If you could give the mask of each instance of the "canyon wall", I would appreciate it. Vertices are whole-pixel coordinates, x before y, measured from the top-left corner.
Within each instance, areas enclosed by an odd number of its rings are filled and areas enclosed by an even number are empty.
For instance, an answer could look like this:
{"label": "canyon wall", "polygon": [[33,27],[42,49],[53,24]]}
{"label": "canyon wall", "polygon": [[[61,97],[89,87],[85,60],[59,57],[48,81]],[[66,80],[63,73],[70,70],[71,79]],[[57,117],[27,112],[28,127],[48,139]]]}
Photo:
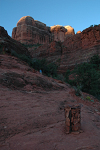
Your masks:
{"label": "canyon wall", "polygon": [[88,28],[84,30],[80,33],[67,38],[63,43],[62,46],[63,47],[62,51],[61,62],[59,67],[59,71],[62,72],[63,72],[67,69],[69,68],[73,68],[76,64],[79,64],[84,62],[88,62],[92,56],[96,54],[100,55],[100,25],[97,26]]}
{"label": "canyon wall", "polygon": [[79,31],[75,35],[74,29],[70,26],[65,26],[55,25],[51,27],[47,27],[46,24],[43,23],[35,20],[31,17],[29,16],[25,16],[20,19],[17,24],[17,27],[14,28],[12,34],[12,38],[25,44],[35,44],[39,43],[41,45],[34,47],[36,46],[30,47],[28,48],[29,52],[30,52],[32,57],[35,58],[44,58],[48,59],[49,62],[56,62],[59,67],[58,66],[58,71],[62,73],[67,72],[65,71],[69,68],[73,68],[75,65],[80,63],[89,61],[91,57],[95,54],[99,54],[100,56],[100,25],[92,27],[90,27],[82,31],[83,32]]}
{"label": "canyon wall", "polygon": [[31,50],[32,56],[34,58],[45,58],[52,62],[56,62],[58,66],[59,66],[58,71],[62,73],[66,72],[66,71],[69,67],[70,69],[74,67],[77,63],[78,64],[85,62],[88,62],[93,55],[96,54],[100,55],[100,25],[97,26],[88,28],[79,33],[72,36],[67,37],[64,41],[65,42],[58,42],[54,41],[49,44],[42,45],[39,47],[34,51]]}

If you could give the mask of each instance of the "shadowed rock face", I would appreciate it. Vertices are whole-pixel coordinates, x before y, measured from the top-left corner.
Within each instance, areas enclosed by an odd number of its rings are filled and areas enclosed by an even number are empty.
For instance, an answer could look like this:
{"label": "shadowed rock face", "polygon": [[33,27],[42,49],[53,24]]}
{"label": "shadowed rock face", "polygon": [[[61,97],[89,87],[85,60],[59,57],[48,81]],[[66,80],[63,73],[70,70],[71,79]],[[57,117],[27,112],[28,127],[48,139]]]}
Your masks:
{"label": "shadowed rock face", "polygon": [[65,39],[63,43],[57,42],[56,41],[49,43],[51,44],[46,44],[40,47],[35,51],[32,51],[32,56],[38,58],[45,58],[52,62],[56,62],[59,67],[59,72],[62,73],[67,72],[65,71],[69,68],[73,68],[75,65],[76,64],[80,64],[80,63],[89,61],[90,58],[95,54],[96,54],[100,55],[100,24],[99,26],[88,28],[81,32],[80,34],[76,34],[72,36],[67,37],[67,39]]}
{"label": "shadowed rock face", "polygon": [[67,38],[63,43],[62,58],[61,56],[62,60],[60,66],[60,68],[62,71],[67,69],[64,69],[70,67],[70,68],[76,64],[80,64],[80,63],[89,61],[89,60],[92,56],[96,54],[100,55],[100,25],[99,25],[95,27],[91,27],[84,30],[79,34],[77,34]]}
{"label": "shadowed rock face", "polygon": [[52,26],[50,29],[50,30],[53,35],[54,39],[52,40],[56,41],[60,41],[63,42],[65,39],[65,33],[67,32],[67,28],[66,30],[63,26],[57,25],[56,26]]}
{"label": "shadowed rock face", "polygon": [[11,53],[15,51],[17,54],[24,54],[28,56],[30,56],[30,54],[27,48],[25,47],[19,42],[13,39],[9,36],[7,32],[4,28],[0,26],[0,47],[1,49],[0,50],[4,52]]}

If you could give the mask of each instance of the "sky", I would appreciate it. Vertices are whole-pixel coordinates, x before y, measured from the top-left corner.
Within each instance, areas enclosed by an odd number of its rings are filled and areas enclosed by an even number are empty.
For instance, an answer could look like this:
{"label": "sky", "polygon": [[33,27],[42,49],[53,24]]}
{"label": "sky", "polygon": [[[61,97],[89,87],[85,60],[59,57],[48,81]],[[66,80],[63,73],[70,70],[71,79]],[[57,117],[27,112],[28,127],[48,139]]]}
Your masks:
{"label": "sky", "polygon": [[100,24],[100,0],[0,0],[0,26],[3,26],[7,31],[10,36],[12,36],[12,31],[15,26],[16,28],[16,25],[20,18],[24,16],[30,16],[35,20],[41,21],[42,22],[46,24],[47,26],[60,25],[64,26],[69,25],[73,27],[75,31],[75,33],[78,31],[82,31],[92,25],[96,25]]}

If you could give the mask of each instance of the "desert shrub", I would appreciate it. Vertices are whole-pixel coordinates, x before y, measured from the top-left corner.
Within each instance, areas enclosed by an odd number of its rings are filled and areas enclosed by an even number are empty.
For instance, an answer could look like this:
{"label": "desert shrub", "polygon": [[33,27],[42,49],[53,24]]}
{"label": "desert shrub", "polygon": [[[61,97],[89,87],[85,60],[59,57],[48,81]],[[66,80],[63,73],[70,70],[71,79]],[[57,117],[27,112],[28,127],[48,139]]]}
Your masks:
{"label": "desert shrub", "polygon": [[16,57],[26,62],[31,66],[31,58],[27,56],[24,54],[19,54],[12,50],[11,53],[11,55]]}
{"label": "desert shrub", "polygon": [[27,62],[31,67],[31,58],[27,56],[24,54],[22,55],[18,55],[18,59],[19,58],[24,61]]}
{"label": "desert shrub", "polygon": [[[68,72],[70,71],[67,71],[66,76],[66,81],[70,84],[77,87],[81,85],[82,87],[82,91],[85,92],[86,92],[93,95],[97,97],[100,97],[100,72],[99,68],[100,64],[100,59],[98,55],[94,55],[91,59],[89,63],[84,63],[76,66],[74,70],[69,73]],[[74,79],[73,80],[69,80],[68,76],[69,78],[68,73],[69,75],[72,74],[74,75]]]}
{"label": "desert shrub", "polygon": [[77,96],[81,96],[82,94],[81,93],[81,89],[82,89],[81,85],[76,85],[78,86],[74,86],[75,92],[76,97]]}
{"label": "desert shrub", "polygon": [[93,27],[93,25],[90,25],[90,27]]}
{"label": "desert shrub", "polygon": [[95,27],[99,25],[94,25],[96,24],[89,26],[91,27]]}
{"label": "desert shrub", "polygon": [[11,50],[11,55],[17,57],[18,57],[18,54],[13,50]]}
{"label": "desert shrub", "polygon": [[68,69],[66,72],[65,77],[65,81],[68,82],[69,82],[69,76],[71,73],[72,72]]}
{"label": "desert shrub", "polygon": [[91,101],[91,100],[90,96],[87,96],[86,99],[87,100]]}
{"label": "desert shrub", "polygon": [[61,80],[63,83],[65,80],[65,78],[63,74],[58,74],[56,78],[54,79]]}
{"label": "desert shrub", "polygon": [[24,47],[29,48],[34,47],[38,47],[42,45],[43,44],[36,43],[38,44],[22,44]]}
{"label": "desert shrub", "polygon": [[2,53],[3,47],[0,43],[0,53]]}
{"label": "desert shrub", "polygon": [[44,71],[45,74],[49,76],[51,75],[53,77],[57,76],[57,65],[56,64],[52,62],[53,63],[49,63],[46,67]]}
{"label": "desert shrub", "polygon": [[56,64],[52,62],[53,63],[49,63],[46,59],[41,59],[33,58],[33,59],[29,57],[24,54],[18,54],[14,51],[11,51],[11,55],[16,57],[24,61],[30,65],[28,66],[30,66],[36,70],[40,71],[39,70],[41,69],[44,74],[48,76],[56,77],[57,75],[57,65]]}
{"label": "desert shrub", "polygon": [[99,55],[95,55],[91,58],[90,63],[95,65],[94,66],[97,70],[100,66],[100,59]]}
{"label": "desert shrub", "polygon": [[40,59],[42,60],[38,59],[33,59],[32,62],[32,67],[37,70],[39,71],[41,69],[44,74],[48,76],[54,76],[52,77],[57,76],[57,65],[56,64],[52,62],[53,63],[47,63],[49,62],[45,59]]}

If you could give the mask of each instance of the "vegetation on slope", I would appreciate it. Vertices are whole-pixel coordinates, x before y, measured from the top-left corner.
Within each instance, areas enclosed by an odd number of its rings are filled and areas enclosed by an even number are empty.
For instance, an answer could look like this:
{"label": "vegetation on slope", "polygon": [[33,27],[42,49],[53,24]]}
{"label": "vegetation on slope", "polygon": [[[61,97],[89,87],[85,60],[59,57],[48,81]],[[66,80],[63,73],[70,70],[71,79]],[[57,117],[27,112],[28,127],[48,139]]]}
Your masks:
{"label": "vegetation on slope", "polygon": [[[98,55],[94,55],[88,63],[85,62],[76,66],[73,71],[67,70],[65,76],[57,74],[57,65],[54,63],[50,63],[45,59],[39,59],[33,58],[33,59],[23,54],[18,54],[14,51],[11,51],[11,55],[12,55],[28,63],[30,67],[34,68],[34,69],[39,71],[41,69],[44,75],[51,76],[56,79],[64,81],[70,84],[71,85],[76,87],[78,91],[82,91],[93,95],[99,99],[100,99],[100,57]],[[0,53],[4,54],[7,53],[2,50],[2,44],[0,47]],[[70,77],[72,74],[73,78],[71,80]]]}
{"label": "vegetation on slope", "polygon": [[[65,77],[66,81],[67,82],[73,86],[77,86],[76,87],[84,92],[86,92],[92,95],[93,95],[99,99],[100,99],[100,57],[98,55],[94,55],[91,59],[89,63],[83,63],[76,66],[73,71],[67,70],[66,75]],[[70,75],[73,75],[73,79],[70,80]]]}
{"label": "vegetation on slope", "polygon": [[[38,59],[34,58],[36,59],[33,58],[33,59],[28,56],[24,54],[18,54],[14,51],[12,49],[11,54],[11,55],[16,57],[26,62],[27,64],[28,62],[28,65],[36,70],[40,71],[39,70],[41,69],[44,75],[55,77],[57,76],[57,65],[56,64],[52,62],[53,63],[49,63],[46,59]],[[4,54],[7,52],[4,52],[2,46],[0,46],[0,53]]]}

